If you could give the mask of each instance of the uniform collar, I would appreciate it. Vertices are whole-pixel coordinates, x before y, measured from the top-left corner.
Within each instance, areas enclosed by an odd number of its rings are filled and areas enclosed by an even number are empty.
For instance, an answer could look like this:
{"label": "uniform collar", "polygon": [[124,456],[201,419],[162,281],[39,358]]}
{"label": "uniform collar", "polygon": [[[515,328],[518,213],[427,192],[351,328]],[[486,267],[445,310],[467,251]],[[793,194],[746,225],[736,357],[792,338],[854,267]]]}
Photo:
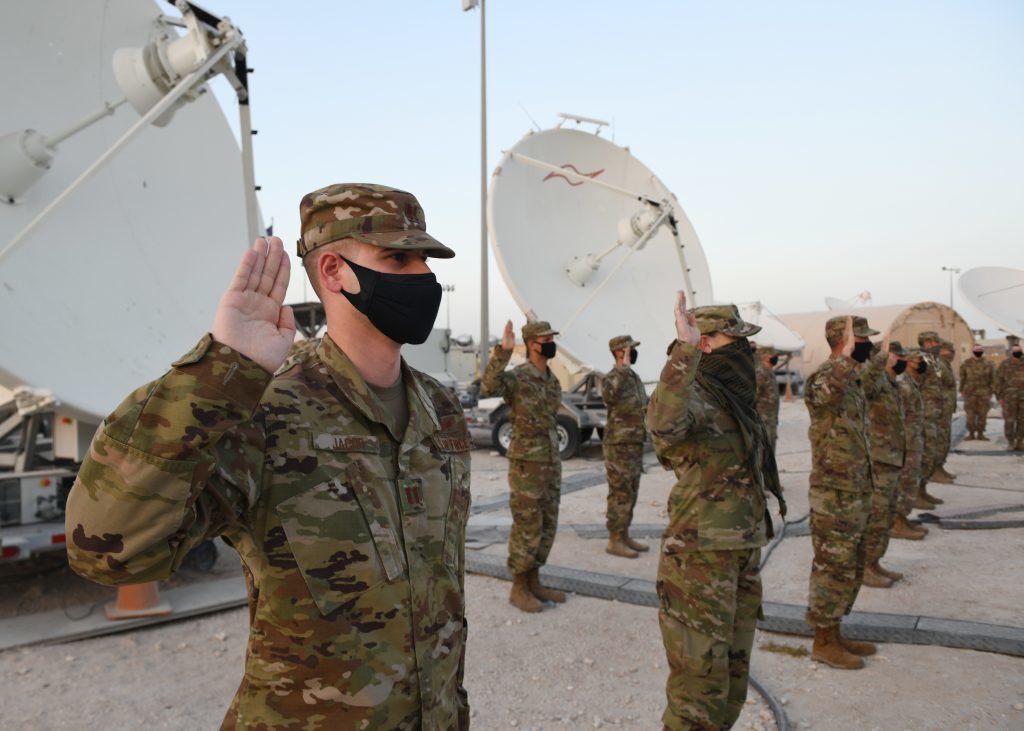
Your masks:
{"label": "uniform collar", "polygon": [[[330,376],[345,398],[368,419],[385,426],[395,439],[401,442],[404,435],[397,433],[397,427],[389,411],[385,409],[350,359],[328,335],[324,335],[317,349],[317,354],[325,365]],[[409,409],[409,427],[421,434],[430,434],[439,429],[440,424],[431,400],[425,392],[420,380],[403,359],[401,365]]]}

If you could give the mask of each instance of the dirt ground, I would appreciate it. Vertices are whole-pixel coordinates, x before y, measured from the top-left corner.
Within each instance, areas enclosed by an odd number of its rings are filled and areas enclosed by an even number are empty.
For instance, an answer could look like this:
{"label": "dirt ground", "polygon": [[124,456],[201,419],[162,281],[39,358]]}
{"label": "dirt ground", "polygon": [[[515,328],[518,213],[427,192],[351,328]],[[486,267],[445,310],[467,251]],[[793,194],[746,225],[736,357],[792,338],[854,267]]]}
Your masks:
{"label": "dirt ground", "polygon": [[[470,633],[466,676],[475,729],[659,729],[666,669],[655,609],[579,596],[537,615],[523,615],[507,603],[508,583],[471,574],[466,581]],[[247,613],[241,609],[133,632],[60,645],[27,647],[0,653],[0,729],[59,729],[100,726],[106,731],[146,729],[216,729],[242,673]],[[783,703],[792,728],[897,730],[1024,729],[1024,658],[937,647],[887,644],[858,672],[831,670],[797,654],[810,648],[807,638],[758,633],[752,673]],[[884,562],[908,576],[891,590],[863,589],[856,610],[943,617],[1021,626],[1023,529],[970,531],[934,529],[924,542],[894,542]],[[948,501],[935,513],[945,515],[985,508],[1005,508],[1024,505],[1024,456],[954,454],[948,468],[959,475],[956,486],[931,485],[930,491]],[[0,621],[25,612],[63,606],[72,617],[111,595],[59,570],[35,579],[0,583]],[[806,513],[809,460],[806,408],[798,401],[783,404],[778,455],[792,521]],[[634,561],[607,556],[602,539],[583,538],[570,530],[559,533],[550,564],[649,579],[656,574],[656,550]],[[783,540],[763,570],[766,600],[802,604],[806,599],[810,554],[809,538],[798,536]],[[563,496],[560,520],[562,526],[603,524],[606,486],[599,484]],[[635,524],[662,524],[672,477],[656,466],[643,477]],[[505,459],[480,449],[474,453],[473,500],[482,502],[507,492]],[[753,696],[736,729],[775,729],[767,708]],[[594,444],[565,466],[565,474],[601,470],[600,447]],[[964,450],[1003,449],[1000,421],[991,420],[992,443],[965,443]],[[507,510],[498,509],[474,515],[473,524],[507,523]],[[231,555],[223,550],[214,577],[238,570]],[[498,542],[480,550],[502,556],[506,546]],[[1005,512],[993,517],[1021,519],[1023,512]],[[177,581],[207,580],[209,576],[182,576]],[[768,651],[769,642],[790,652]]]}

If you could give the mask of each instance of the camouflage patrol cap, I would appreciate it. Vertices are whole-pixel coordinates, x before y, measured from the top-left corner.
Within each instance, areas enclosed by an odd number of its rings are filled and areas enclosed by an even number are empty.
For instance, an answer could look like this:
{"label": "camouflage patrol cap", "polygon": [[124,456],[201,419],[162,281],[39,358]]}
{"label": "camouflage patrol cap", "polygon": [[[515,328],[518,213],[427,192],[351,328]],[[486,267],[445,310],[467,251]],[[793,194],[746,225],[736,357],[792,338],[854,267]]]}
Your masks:
{"label": "camouflage patrol cap", "polygon": [[938,342],[941,339],[935,331],[924,331],[918,334],[918,344],[921,345],[926,341],[930,340]]}
{"label": "camouflage patrol cap", "polygon": [[386,186],[370,184],[335,184],[314,191],[304,196],[299,204],[301,237],[297,242],[297,253],[300,258],[323,245],[337,240],[350,239],[384,248],[419,251],[438,258],[451,258],[456,255],[453,251],[426,233],[425,214],[416,198],[410,193]]}
{"label": "camouflage patrol cap", "polygon": [[947,350],[955,353],[955,347],[952,342],[943,338],[940,338],[939,341],[940,350]]}
{"label": "camouflage patrol cap", "polygon": [[911,359],[919,359],[923,357],[923,350],[919,347],[911,347],[905,349],[906,354],[906,358]]}
{"label": "camouflage patrol cap", "polygon": [[742,320],[738,308],[732,304],[725,305],[713,305],[694,308],[688,311],[695,317],[701,335],[720,332],[733,337],[748,337],[761,331],[761,327]]}
{"label": "camouflage patrol cap", "polygon": [[616,350],[638,346],[640,342],[635,340],[629,335],[620,335],[610,339],[609,344],[609,349],[613,352]]}
{"label": "camouflage patrol cap", "polygon": [[556,335],[559,333],[553,330],[547,321],[533,321],[526,324],[522,327],[521,334],[524,341],[538,337],[549,335]]}
{"label": "camouflage patrol cap", "polygon": [[[845,333],[848,315],[843,315],[830,318],[826,323],[825,332],[827,339],[840,339]],[[879,331],[870,328],[866,318],[859,316],[853,316],[853,333],[855,337],[868,337],[879,334]]]}
{"label": "camouflage patrol cap", "polygon": [[759,346],[756,351],[757,355],[760,356],[766,355],[771,356],[776,354],[774,348],[770,346]]}
{"label": "camouflage patrol cap", "polygon": [[898,341],[891,341],[889,345],[889,352],[901,358],[906,358],[908,355],[908,350]]}

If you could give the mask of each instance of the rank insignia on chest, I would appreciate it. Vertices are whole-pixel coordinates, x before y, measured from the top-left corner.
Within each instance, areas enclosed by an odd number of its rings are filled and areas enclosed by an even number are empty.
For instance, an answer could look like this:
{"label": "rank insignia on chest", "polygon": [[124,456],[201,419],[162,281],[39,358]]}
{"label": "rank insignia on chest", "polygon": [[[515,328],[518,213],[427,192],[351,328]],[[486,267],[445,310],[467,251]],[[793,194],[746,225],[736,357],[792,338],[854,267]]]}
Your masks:
{"label": "rank insignia on chest", "polygon": [[425,510],[425,504],[423,498],[422,487],[422,483],[420,479],[398,479],[398,489],[399,495],[402,505],[402,512],[407,515],[419,513]]}

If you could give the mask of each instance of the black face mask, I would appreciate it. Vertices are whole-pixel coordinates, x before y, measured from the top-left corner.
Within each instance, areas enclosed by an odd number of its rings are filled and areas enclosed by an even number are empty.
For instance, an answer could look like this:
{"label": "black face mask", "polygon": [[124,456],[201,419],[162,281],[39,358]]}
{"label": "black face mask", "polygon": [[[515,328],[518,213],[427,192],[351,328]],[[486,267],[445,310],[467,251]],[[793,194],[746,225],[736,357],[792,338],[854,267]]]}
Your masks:
{"label": "black face mask", "polygon": [[630,353],[630,363],[634,365],[637,361],[638,357],[638,352],[634,349],[632,349]]}
{"label": "black face mask", "polygon": [[983,352],[974,352],[973,354],[975,358],[980,358],[983,356]]}
{"label": "black face mask", "polygon": [[770,356],[769,361],[770,365],[774,366],[778,364],[779,360],[779,356]]}
{"label": "black face mask", "polygon": [[893,367],[893,372],[897,375],[902,374],[906,370],[907,366],[907,360],[897,360]]}
{"label": "black face mask", "polygon": [[859,363],[863,363],[867,361],[872,352],[873,344],[869,341],[862,341],[860,342],[856,342],[853,350],[851,354],[852,359]]}
{"label": "black face mask", "polygon": [[922,360],[916,365],[916,370],[919,375],[922,375],[926,373],[928,367],[926,362]]}
{"label": "black face mask", "polygon": [[360,284],[360,292],[353,294],[342,289],[341,292],[356,309],[367,317],[377,330],[395,342],[417,344],[425,342],[430,333],[437,316],[442,296],[442,290],[433,273],[417,274],[403,274],[385,273],[359,265],[342,256],[343,260],[351,267]]}
{"label": "black face mask", "polygon": [[555,342],[546,342],[544,343],[540,343],[540,354],[544,357],[548,359],[552,358],[556,355],[557,347]]}
{"label": "black face mask", "polygon": [[1012,355],[1015,358],[1021,358],[1024,353],[1024,352],[1020,351],[1016,351],[1018,352],[1013,352]]}

